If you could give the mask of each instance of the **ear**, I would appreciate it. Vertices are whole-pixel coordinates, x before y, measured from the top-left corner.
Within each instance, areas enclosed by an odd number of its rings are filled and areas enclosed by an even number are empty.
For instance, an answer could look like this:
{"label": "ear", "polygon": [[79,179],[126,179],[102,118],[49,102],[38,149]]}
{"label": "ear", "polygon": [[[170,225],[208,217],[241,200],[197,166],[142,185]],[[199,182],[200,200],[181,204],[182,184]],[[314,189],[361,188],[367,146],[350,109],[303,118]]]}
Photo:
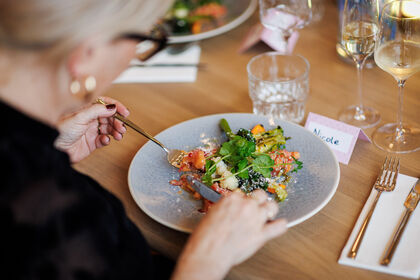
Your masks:
{"label": "ear", "polygon": [[100,58],[100,54],[104,48],[108,45],[108,42],[101,40],[97,38],[89,38],[84,42],[80,44],[70,52],[66,63],[67,69],[70,74],[72,78],[77,79],[94,73],[97,63]]}

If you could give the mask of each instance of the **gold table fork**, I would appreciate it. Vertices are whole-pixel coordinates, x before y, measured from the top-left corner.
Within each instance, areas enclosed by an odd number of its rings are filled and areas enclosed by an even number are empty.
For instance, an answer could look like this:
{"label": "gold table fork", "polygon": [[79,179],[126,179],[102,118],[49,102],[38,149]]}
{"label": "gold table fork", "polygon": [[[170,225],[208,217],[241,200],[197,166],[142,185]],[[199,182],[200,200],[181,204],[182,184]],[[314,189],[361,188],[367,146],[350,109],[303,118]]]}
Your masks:
{"label": "gold table fork", "polygon": [[381,265],[386,266],[391,262],[394,253],[403,233],[405,228],[412,213],[415,209],[420,200],[420,183],[416,181],[416,183],[411,190],[405,201],[404,205],[406,209],[405,213],[394,235],[388,248],[387,249],[385,254],[381,262]]}
{"label": "gold table fork", "polygon": [[375,182],[374,187],[377,191],[377,194],[373,203],[360,229],[350,250],[348,254],[348,258],[355,258],[357,254],[359,248],[362,241],[368,225],[375,209],[377,203],[383,191],[387,191],[389,192],[394,190],[396,183],[397,176],[400,168],[400,162],[399,158],[387,156],[381,168],[381,170]]}
{"label": "gold table fork", "polygon": [[[117,119],[147,138],[152,141],[163,149],[167,154],[167,159],[169,163],[175,167],[179,168],[181,164],[182,159],[184,158],[186,154],[184,151],[175,149],[169,149],[166,147],[159,141],[151,135],[135,124],[134,123],[117,112],[114,116]],[[101,99],[99,97],[96,101],[96,103],[106,105],[108,104]]]}

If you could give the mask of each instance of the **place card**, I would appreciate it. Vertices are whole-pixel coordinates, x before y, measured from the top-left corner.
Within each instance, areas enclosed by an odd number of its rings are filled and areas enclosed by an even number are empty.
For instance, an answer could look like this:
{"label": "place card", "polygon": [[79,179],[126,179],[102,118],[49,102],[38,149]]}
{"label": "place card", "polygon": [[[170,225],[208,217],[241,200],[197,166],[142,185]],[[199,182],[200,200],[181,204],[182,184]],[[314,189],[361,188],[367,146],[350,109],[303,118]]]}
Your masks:
{"label": "place card", "polygon": [[243,40],[238,51],[240,53],[244,52],[261,41],[268,45],[269,47],[278,52],[283,53],[292,53],[295,46],[297,42],[300,34],[296,31],[292,33],[286,45],[282,32],[265,28],[261,23],[257,23],[252,27]]}
{"label": "place card", "polygon": [[355,146],[357,140],[360,139],[366,141],[371,142],[368,136],[360,128],[332,119],[310,112],[308,115],[305,126],[306,128],[326,142],[335,154],[338,161],[345,164],[348,164]]}

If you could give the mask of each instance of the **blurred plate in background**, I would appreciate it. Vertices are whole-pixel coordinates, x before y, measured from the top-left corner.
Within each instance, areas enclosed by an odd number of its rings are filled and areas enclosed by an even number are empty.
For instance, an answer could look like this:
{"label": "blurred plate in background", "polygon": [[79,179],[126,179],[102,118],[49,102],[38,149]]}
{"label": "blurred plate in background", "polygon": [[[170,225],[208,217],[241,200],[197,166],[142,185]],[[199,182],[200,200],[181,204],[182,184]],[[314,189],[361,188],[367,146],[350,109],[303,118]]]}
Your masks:
{"label": "blurred plate in background", "polygon": [[223,3],[227,8],[226,23],[220,26],[208,31],[202,33],[187,35],[178,35],[169,36],[169,43],[183,43],[201,40],[216,36],[229,31],[235,28],[241,24],[251,16],[255,10],[257,6],[257,0],[224,0]]}

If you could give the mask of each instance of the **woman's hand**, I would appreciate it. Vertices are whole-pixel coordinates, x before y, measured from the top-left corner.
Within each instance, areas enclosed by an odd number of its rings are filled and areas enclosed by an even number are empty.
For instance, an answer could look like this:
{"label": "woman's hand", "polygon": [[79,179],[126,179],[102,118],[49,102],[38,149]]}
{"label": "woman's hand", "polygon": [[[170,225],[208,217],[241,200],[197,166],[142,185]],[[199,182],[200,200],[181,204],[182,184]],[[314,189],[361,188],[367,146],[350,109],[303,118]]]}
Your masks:
{"label": "woman's hand", "polygon": [[235,192],[224,198],[212,207],[194,232],[187,243],[185,248],[178,261],[177,266],[173,275],[173,280],[178,279],[221,279],[225,276],[232,266],[239,264],[251,256],[269,240],[280,235],[286,231],[286,221],[283,219],[268,221],[278,213],[278,207],[277,203],[267,200],[267,196],[265,192],[261,190],[257,190],[249,197]]}
{"label": "woman's hand", "polygon": [[121,140],[126,130],[123,123],[111,117],[117,112],[126,117],[130,114],[127,108],[119,102],[109,97],[101,97],[102,100],[109,104],[107,106],[100,104],[93,104],[69,116],[64,117],[58,124],[57,128],[60,133],[55,142],[56,148],[67,153],[72,162],[77,162],[88,156],[92,152],[96,149],[110,144],[110,135],[117,141]]}

